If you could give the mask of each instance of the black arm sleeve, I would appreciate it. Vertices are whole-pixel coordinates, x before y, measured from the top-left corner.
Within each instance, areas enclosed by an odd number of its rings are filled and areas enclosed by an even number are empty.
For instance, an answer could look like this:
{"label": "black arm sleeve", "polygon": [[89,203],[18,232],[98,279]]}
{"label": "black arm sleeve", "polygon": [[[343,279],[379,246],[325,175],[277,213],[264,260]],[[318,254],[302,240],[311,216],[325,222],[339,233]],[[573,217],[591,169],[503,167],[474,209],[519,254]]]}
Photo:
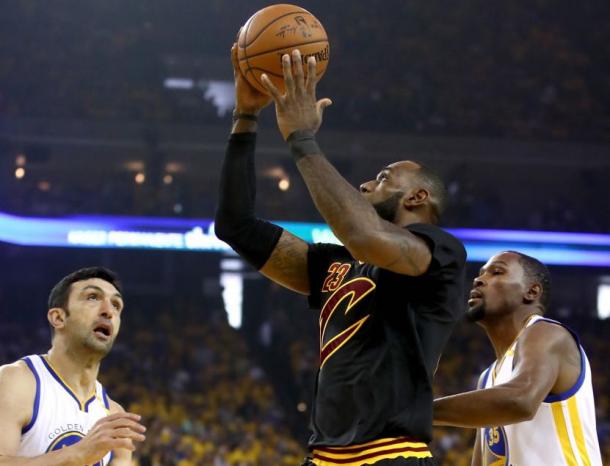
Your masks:
{"label": "black arm sleeve", "polygon": [[256,143],[256,133],[237,133],[230,136],[221,173],[219,200],[215,218],[215,232],[217,237],[227,243],[243,258],[259,270],[266,262],[280,239],[283,229],[278,226],[257,218],[254,212],[254,206],[256,187],[254,160],[254,155]]}

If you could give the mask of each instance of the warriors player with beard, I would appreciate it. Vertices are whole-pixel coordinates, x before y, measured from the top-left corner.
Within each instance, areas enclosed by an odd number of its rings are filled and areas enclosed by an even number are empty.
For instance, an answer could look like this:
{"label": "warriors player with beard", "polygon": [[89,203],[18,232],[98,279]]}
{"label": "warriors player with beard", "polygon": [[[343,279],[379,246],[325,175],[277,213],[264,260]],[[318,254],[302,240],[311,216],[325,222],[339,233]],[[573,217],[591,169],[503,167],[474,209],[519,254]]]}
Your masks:
{"label": "warriors player with beard", "polygon": [[432,379],[443,348],[456,321],[461,317],[465,250],[459,241],[436,225],[445,205],[445,190],[439,177],[422,165],[412,161],[397,162],[384,167],[375,178],[354,189],[336,170],[315,143],[315,134],[321,123],[323,109],[330,101],[315,99],[315,58],[308,59],[308,77],[305,81],[299,52],[283,58],[287,95],[281,95],[268,80],[264,81],[275,100],[278,124],[318,210],[344,246],[329,244],[309,244],[276,225],[257,218],[254,213],[255,181],[254,157],[258,113],[271,101],[247,83],[237,67],[234,47],[233,58],[236,89],[236,109],[221,176],[220,197],[215,226],[217,236],[225,241],[264,275],[287,288],[308,296],[310,307],[320,312],[320,363],[314,395],[311,423],[313,433],[309,443],[311,456],[306,463],[322,466],[341,465],[410,466],[435,464],[427,444],[431,440],[432,420]]}
{"label": "warriors player with beard", "polygon": [[472,463],[473,466],[602,466],[597,434],[591,372],[587,358],[576,334],[562,323],[542,317],[550,302],[550,274],[546,267],[536,259],[518,252],[510,251],[494,256],[484,265],[475,279],[468,303],[467,317],[484,328],[494,348],[497,359],[481,376],[478,390],[437,399],[434,403],[434,423],[438,425],[478,428]]}
{"label": "warriors player with beard", "polygon": [[47,354],[26,356],[17,362],[0,367],[0,466],[130,466],[134,442],[144,440],[145,427],[139,424],[140,416],[125,412],[121,406],[110,399],[97,379],[100,362],[110,351],[120,328],[123,305],[119,282],[115,274],[105,268],[93,267],[79,270],[63,278],[51,291],[47,316],[52,332],[52,345]]}

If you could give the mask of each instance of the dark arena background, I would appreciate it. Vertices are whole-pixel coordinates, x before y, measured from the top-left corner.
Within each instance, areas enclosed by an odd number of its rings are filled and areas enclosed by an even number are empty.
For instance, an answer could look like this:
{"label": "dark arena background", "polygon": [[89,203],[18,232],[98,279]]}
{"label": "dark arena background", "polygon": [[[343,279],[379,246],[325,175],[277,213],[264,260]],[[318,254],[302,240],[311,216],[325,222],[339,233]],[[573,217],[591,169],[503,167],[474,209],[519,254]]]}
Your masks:
{"label": "dark arena background", "polygon": [[[260,276],[214,236],[213,224],[220,170],[234,102],[229,50],[240,25],[266,2],[255,1],[64,1],[17,0],[3,3],[0,26],[0,365],[30,353],[45,353],[51,344],[45,309],[49,290],[60,278],[77,268],[98,263],[117,271],[123,279],[126,306],[121,333],[110,356],[102,363],[101,378],[111,396],[127,409],[143,414],[149,437],[134,455],[138,466],[293,466],[304,458],[311,394],[318,362],[317,315],[307,309],[306,299],[284,290]],[[331,45],[330,62],[317,94],[333,98],[318,137],[322,149],[343,175],[355,185],[372,178],[386,162],[414,158],[436,169],[445,179],[452,201],[441,224],[465,242],[469,257],[468,285],[488,256],[506,249],[522,250],[549,264],[554,283],[550,316],[565,322],[578,332],[592,364],[599,436],[605,464],[610,464],[610,383],[608,365],[610,338],[610,3],[599,0],[577,4],[566,0],[517,2],[339,1],[300,2],[323,22]],[[257,157],[257,214],[279,222],[309,241],[327,241],[331,234],[320,218],[278,132],[271,107],[262,116]],[[474,389],[478,376],[495,358],[482,328],[460,322],[445,351],[434,381],[436,396]],[[470,465],[474,430],[435,429],[432,447],[442,465]]]}

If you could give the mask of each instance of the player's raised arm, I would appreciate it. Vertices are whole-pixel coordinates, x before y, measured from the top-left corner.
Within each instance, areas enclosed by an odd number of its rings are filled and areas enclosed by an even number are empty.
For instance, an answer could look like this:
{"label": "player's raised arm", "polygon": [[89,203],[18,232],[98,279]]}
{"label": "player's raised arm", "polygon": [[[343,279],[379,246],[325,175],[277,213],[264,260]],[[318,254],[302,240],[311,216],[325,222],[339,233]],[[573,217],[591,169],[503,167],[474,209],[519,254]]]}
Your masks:
{"label": "player's raised arm", "polygon": [[219,202],[215,220],[215,232],[220,239],[226,242],[247,261],[269,278],[290,289],[305,294],[309,294],[309,284],[307,272],[307,243],[274,224],[257,218],[254,212],[255,190],[255,178],[254,155],[256,142],[257,118],[261,110],[270,103],[271,99],[255,89],[247,82],[239,70],[236,57],[236,47],[234,44],[232,52],[236,91],[236,107],[234,115],[235,120],[229,140],[221,174]]}
{"label": "player's raised arm", "polygon": [[[294,50],[292,58],[287,54],[282,57],[286,93],[282,94],[266,75],[261,76],[263,83],[274,99],[278,124],[280,131],[289,144],[299,170],[302,175],[317,208],[335,234],[347,248],[355,259],[399,273],[416,276],[423,274],[429,267],[432,257],[429,245],[421,237],[410,232],[382,218],[370,202],[342,177],[322,153],[315,140],[315,134],[320,126],[324,108],[331,104],[330,99],[316,99],[316,58],[310,57],[307,62],[308,72],[305,79],[299,50]],[[429,198],[429,192],[422,188],[403,201],[415,207],[425,204]]]}

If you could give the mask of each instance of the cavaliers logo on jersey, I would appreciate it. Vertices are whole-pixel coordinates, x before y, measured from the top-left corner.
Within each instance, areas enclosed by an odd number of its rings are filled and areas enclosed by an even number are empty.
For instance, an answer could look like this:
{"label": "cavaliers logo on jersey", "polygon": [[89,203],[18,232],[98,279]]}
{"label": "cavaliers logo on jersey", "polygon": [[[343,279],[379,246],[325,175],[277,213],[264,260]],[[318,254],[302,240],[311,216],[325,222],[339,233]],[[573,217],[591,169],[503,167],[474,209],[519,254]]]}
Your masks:
{"label": "cavaliers logo on jersey", "polygon": [[483,465],[488,466],[509,466],[509,455],[507,437],[503,427],[484,428],[483,445]]}
{"label": "cavaliers logo on jersey", "polygon": [[344,310],[344,317],[366,296],[376,288],[375,282],[365,277],[357,277],[342,283],[352,265],[335,262],[328,269],[329,274],[323,284],[322,292],[332,292],[331,296],[327,299],[321,311],[319,320],[320,328],[320,367],[323,367],[326,361],[355,335],[370,316],[366,315],[354,322],[352,318],[344,323],[348,325],[335,335],[327,335],[327,326],[332,316],[342,303],[345,303]]}
{"label": "cavaliers logo on jersey", "polygon": [[[84,436],[81,432],[75,431],[69,431],[56,438],[46,451],[48,452],[60,450],[65,447],[73,445],[79,442]],[[99,462],[91,466],[103,466],[103,462]]]}

